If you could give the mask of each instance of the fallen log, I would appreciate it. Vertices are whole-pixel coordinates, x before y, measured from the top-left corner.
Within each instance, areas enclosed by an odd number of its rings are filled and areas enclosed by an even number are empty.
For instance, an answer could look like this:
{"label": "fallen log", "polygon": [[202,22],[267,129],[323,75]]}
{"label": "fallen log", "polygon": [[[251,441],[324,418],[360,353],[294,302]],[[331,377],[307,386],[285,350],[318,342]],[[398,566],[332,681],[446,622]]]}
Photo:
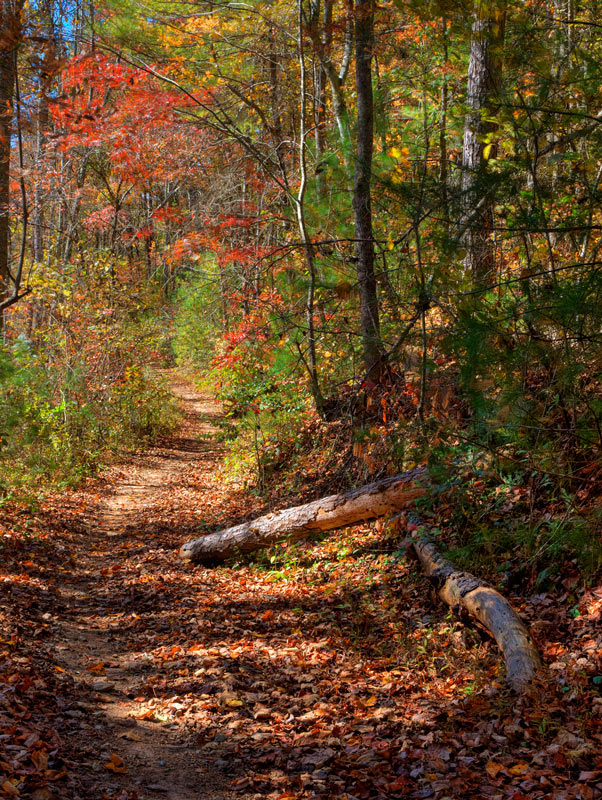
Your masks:
{"label": "fallen log", "polygon": [[428,479],[426,468],[420,467],[403,474],[381,480],[349,491],[324,498],[302,505],[274,512],[245,523],[207,535],[185,543],[179,551],[182,559],[196,563],[213,564],[240,553],[247,553],[268,547],[284,539],[292,542],[309,536],[315,533],[332,530],[401,511],[410,502],[426,494],[425,484]]}
{"label": "fallen log", "polygon": [[527,628],[510,604],[503,596],[484,581],[469,573],[459,570],[438,552],[432,539],[424,534],[415,534],[410,536],[410,541],[424,571],[431,580],[440,598],[455,611],[464,611],[482,625],[495,640],[504,657],[507,683],[517,692],[521,693],[527,688],[541,665],[539,654],[531,639]]}

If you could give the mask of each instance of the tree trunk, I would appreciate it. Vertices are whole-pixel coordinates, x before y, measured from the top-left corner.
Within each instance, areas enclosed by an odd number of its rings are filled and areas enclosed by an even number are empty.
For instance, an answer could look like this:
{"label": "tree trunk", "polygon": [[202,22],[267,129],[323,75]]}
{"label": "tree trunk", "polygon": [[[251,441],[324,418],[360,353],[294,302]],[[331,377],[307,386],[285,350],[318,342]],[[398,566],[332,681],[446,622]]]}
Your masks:
{"label": "tree trunk", "polygon": [[[448,164],[447,141],[447,123],[449,99],[448,75],[445,71],[441,88],[439,143],[440,165],[439,176],[443,224],[446,238],[449,234],[449,208],[448,185]],[[448,43],[448,22],[445,16],[442,21],[443,65],[446,70],[449,64]]]}
{"label": "tree trunk", "polygon": [[300,234],[303,245],[308,275],[308,286],[306,304],[307,344],[307,354],[306,363],[309,375],[312,395],[318,414],[323,415],[323,397],[320,387],[317,364],[314,313],[316,281],[316,268],[314,247],[307,230],[304,202],[307,184],[306,145],[306,128],[305,124],[306,102],[306,78],[305,55],[303,35],[303,0],[298,0],[298,52],[300,72],[300,118],[299,141],[299,164],[300,182],[295,204],[296,215]]}
{"label": "tree trunk", "polygon": [[440,598],[452,609],[462,609],[481,624],[495,640],[505,659],[507,683],[518,693],[525,690],[541,665],[539,655],[525,625],[507,600],[485,582],[471,574],[456,569],[453,564],[439,554],[433,542],[426,536],[413,536],[411,542],[418,558],[426,574],[433,582]]}
{"label": "tree trunk", "polygon": [[46,132],[49,122],[47,87],[42,83],[38,104],[36,126],[35,182],[32,221],[32,257],[35,263],[42,263],[44,252],[44,237],[43,233],[44,223],[43,198],[43,178],[44,156],[46,141]]}
{"label": "tree trunk", "polygon": [[321,33],[318,26],[309,26],[308,32],[311,36],[313,45],[325,77],[329,84],[331,91],[333,112],[340,141],[345,165],[347,165],[347,154],[346,150],[349,138],[349,122],[348,111],[343,90],[348,71],[353,49],[353,0],[346,0],[346,13],[344,43],[344,49],[340,66],[337,70],[332,60],[332,0],[326,0],[323,31]]}
{"label": "tree trunk", "polygon": [[371,184],[373,145],[373,100],[372,77],[373,24],[374,12],[373,0],[357,0],[355,24],[356,38],[357,143],[353,200],[355,225],[357,269],[363,354],[363,358],[367,374],[372,378],[377,377],[383,352],[380,331],[377,285],[374,268],[374,247],[371,202]]}
{"label": "tree trunk", "polygon": [[401,475],[389,478],[346,492],[320,499],[307,504],[275,512],[245,523],[188,542],[179,550],[182,559],[196,563],[210,564],[219,562],[240,552],[245,553],[266,548],[282,540],[293,541],[306,538],[315,533],[332,530],[400,511],[410,502],[426,494],[427,490],[424,485],[428,477],[425,468],[417,468]]}
{"label": "tree trunk", "polygon": [[[14,52],[19,36],[19,21],[12,3],[1,2],[0,7],[0,303],[6,300],[10,293],[9,232],[10,170],[11,132],[13,118],[14,76]],[[0,331],[2,330],[4,313],[0,313]]]}
{"label": "tree trunk", "polygon": [[466,251],[464,265],[467,273],[480,283],[495,269],[495,254],[492,240],[494,199],[488,179],[487,161],[496,156],[496,145],[492,137],[498,126],[491,118],[496,114],[495,105],[499,102],[505,17],[505,9],[502,4],[495,10],[481,8],[481,2],[477,0],[473,21],[467,87],[467,104],[469,109],[465,122],[462,164],[462,188],[465,231],[461,240]]}

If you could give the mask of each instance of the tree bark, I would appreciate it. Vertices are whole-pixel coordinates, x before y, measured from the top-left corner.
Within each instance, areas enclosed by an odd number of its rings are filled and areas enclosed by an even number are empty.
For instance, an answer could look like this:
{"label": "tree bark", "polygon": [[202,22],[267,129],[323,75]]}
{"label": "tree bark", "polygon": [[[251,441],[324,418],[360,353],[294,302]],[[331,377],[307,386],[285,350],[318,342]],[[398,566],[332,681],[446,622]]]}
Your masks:
{"label": "tree bark", "polygon": [[374,9],[373,0],[357,0],[355,24],[356,38],[357,145],[354,181],[353,203],[355,222],[357,268],[364,364],[368,375],[373,379],[377,377],[383,352],[380,331],[377,285],[374,267],[374,246],[371,201],[371,185],[374,129],[373,116],[372,62],[373,50],[373,31]]}
{"label": "tree bark", "polygon": [[36,126],[35,182],[32,221],[32,259],[38,263],[42,262],[44,253],[44,234],[43,183],[43,171],[44,155],[46,144],[46,132],[49,122],[49,114],[47,88],[42,85],[38,102]]}
{"label": "tree bark", "polygon": [[477,0],[473,20],[467,86],[467,99],[468,111],[465,122],[462,163],[462,189],[465,226],[462,242],[466,252],[464,263],[466,273],[481,283],[495,267],[495,253],[492,240],[494,199],[488,181],[487,161],[496,156],[496,145],[492,137],[498,126],[492,119],[496,112],[495,103],[499,101],[505,19],[505,9],[503,1],[498,6],[482,8],[481,0]]}
{"label": "tree bark", "polygon": [[[12,128],[15,72],[14,52],[20,37],[19,4],[1,1],[0,6],[0,304],[8,299],[10,292],[9,233],[10,170],[11,132]],[[3,327],[3,313],[0,313],[0,332]]]}
{"label": "tree bark", "polygon": [[525,625],[507,600],[484,581],[468,573],[456,569],[453,564],[439,554],[432,540],[426,536],[413,536],[411,542],[424,571],[433,582],[440,598],[453,609],[462,609],[481,624],[495,640],[505,659],[507,683],[517,692],[523,692],[528,686],[541,665],[539,655]]}
{"label": "tree bark", "polygon": [[300,182],[295,204],[296,215],[300,234],[303,245],[308,275],[308,286],[306,304],[307,344],[307,357],[306,362],[308,370],[312,395],[318,414],[323,415],[323,397],[320,387],[318,372],[316,350],[316,337],[314,319],[314,315],[316,280],[316,267],[314,247],[307,230],[304,205],[307,186],[306,137],[305,115],[306,111],[306,78],[305,55],[303,35],[303,0],[298,0],[298,53],[300,72],[300,118],[299,141],[299,166]]}
{"label": "tree bark", "polygon": [[426,494],[427,473],[425,468],[417,468],[401,475],[381,480],[357,489],[320,499],[307,504],[275,512],[245,523],[187,542],[180,550],[181,559],[195,563],[213,564],[240,553],[246,553],[266,548],[282,540],[293,541],[306,538],[315,533],[332,530],[400,511],[410,502]]}

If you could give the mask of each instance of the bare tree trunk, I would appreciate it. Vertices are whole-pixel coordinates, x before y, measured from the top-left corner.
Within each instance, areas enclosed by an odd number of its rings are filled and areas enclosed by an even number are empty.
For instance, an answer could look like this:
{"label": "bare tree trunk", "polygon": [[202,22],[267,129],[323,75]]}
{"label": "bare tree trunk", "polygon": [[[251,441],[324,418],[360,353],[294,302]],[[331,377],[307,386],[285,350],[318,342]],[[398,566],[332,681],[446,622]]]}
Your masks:
{"label": "bare tree trunk", "polygon": [[465,270],[478,282],[482,282],[495,268],[495,253],[492,240],[494,199],[488,180],[487,160],[496,156],[496,147],[493,137],[498,125],[490,119],[495,113],[495,104],[499,101],[505,19],[505,6],[491,7],[477,0],[473,18],[467,87],[467,104],[469,109],[465,122],[462,166],[463,172],[462,185],[465,231],[461,240],[466,251],[464,262]]}
{"label": "bare tree trunk", "polygon": [[[76,183],[77,191],[75,200],[69,214],[69,219],[65,238],[64,255],[64,259],[66,263],[70,263],[74,243],[76,242],[78,224],[81,205],[81,190],[85,183],[87,171],[89,153],[82,158],[78,171]],[[59,214],[59,219],[57,225],[58,232],[62,232],[61,210]],[[60,240],[57,244],[57,257],[60,257]],[[66,201],[64,206],[68,207]]]}
{"label": "bare tree trunk", "polygon": [[357,271],[360,305],[361,330],[363,346],[363,358],[367,373],[373,379],[378,377],[383,352],[380,331],[377,285],[374,267],[374,246],[372,222],[371,186],[374,126],[373,115],[372,62],[374,9],[373,0],[357,0],[355,20],[356,40],[357,143],[354,183],[353,203],[355,222]]}
{"label": "bare tree trunk", "polygon": [[46,134],[49,124],[49,106],[48,99],[53,75],[56,73],[58,62],[58,45],[56,32],[54,27],[53,10],[54,4],[53,0],[43,0],[37,4],[38,19],[43,30],[46,41],[44,49],[44,58],[40,62],[38,68],[38,93],[36,120],[35,181],[34,186],[32,216],[32,260],[37,263],[42,262],[44,254],[44,218],[43,199],[44,195],[43,176],[44,158],[46,146]]}
{"label": "bare tree trunk", "polygon": [[[15,63],[14,54],[20,35],[19,9],[16,4],[7,0],[0,0],[0,303],[7,301],[10,291],[9,232],[10,172],[11,132],[12,128],[15,73]],[[4,314],[0,314],[0,331],[3,330],[3,322]]]}
{"label": "bare tree trunk", "polygon": [[[319,192],[322,193],[323,187],[320,175],[322,157],[325,145],[326,93],[326,74],[321,59],[314,62],[314,90],[313,94],[314,110],[314,134],[316,167],[316,180]],[[332,0],[325,0],[323,16],[324,17],[321,32],[319,31],[320,23],[320,0],[313,0],[312,7],[311,29],[319,28],[315,35],[320,39],[320,46],[326,50],[330,47],[332,23]]]}
{"label": "bare tree trunk", "polygon": [[324,19],[324,30],[321,34],[317,26],[310,26],[308,31],[312,39],[314,49],[318,56],[322,70],[330,86],[333,110],[338,133],[343,150],[343,156],[347,164],[346,149],[349,138],[349,121],[347,105],[345,99],[343,89],[348,72],[353,50],[354,30],[353,0],[346,0],[346,13],[344,47],[343,55],[338,71],[333,63],[331,54],[332,38],[330,31],[332,24],[332,0],[326,0],[326,5]]}
{"label": "bare tree trunk", "polygon": [[35,184],[32,214],[32,257],[37,264],[43,260],[44,246],[44,240],[43,231],[44,225],[42,173],[46,140],[45,134],[49,121],[48,100],[45,86],[41,86],[38,104],[36,127],[36,163]]}
{"label": "bare tree trunk", "polygon": [[288,188],[288,174],[286,162],[285,142],[287,137],[284,136],[283,131],[280,104],[281,102],[279,72],[281,68],[277,51],[274,26],[270,25],[268,29],[269,53],[268,51],[270,88],[271,122],[275,152],[284,185]]}
{"label": "bare tree trunk", "polygon": [[428,478],[425,468],[418,468],[400,475],[389,478],[346,492],[320,499],[307,504],[275,512],[246,523],[208,535],[184,544],[180,550],[181,559],[198,563],[215,563],[235,555],[240,552],[251,552],[268,547],[281,540],[294,541],[308,537],[315,533],[332,530],[397,512],[419,497],[424,496],[427,490],[423,484]]}
{"label": "bare tree trunk", "polygon": [[[440,170],[439,174],[440,184],[443,223],[446,235],[449,233],[449,208],[448,185],[448,164],[447,141],[447,122],[449,99],[449,90],[447,73],[445,73],[441,89],[440,114],[439,144],[440,158]],[[444,69],[448,67],[448,22],[446,18],[442,18],[442,25],[443,51]]]}
{"label": "bare tree trunk", "polygon": [[303,36],[303,19],[302,0],[298,0],[298,50],[301,80],[300,89],[299,169],[300,173],[300,183],[298,193],[295,199],[295,206],[299,230],[303,244],[306,263],[309,277],[306,306],[307,344],[307,365],[309,374],[311,391],[317,411],[322,415],[323,407],[323,398],[320,387],[317,368],[315,327],[314,320],[314,306],[316,279],[315,253],[313,244],[308,234],[305,217],[304,202],[307,185],[306,150],[306,129],[305,124],[306,102],[306,73]]}

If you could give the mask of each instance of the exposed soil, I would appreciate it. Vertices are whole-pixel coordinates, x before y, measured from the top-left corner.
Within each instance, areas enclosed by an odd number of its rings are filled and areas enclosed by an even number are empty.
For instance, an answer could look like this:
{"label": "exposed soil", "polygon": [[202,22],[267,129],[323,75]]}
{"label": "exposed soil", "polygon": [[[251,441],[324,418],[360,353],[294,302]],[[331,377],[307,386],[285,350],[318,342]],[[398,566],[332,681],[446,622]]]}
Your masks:
{"label": "exposed soil", "polygon": [[[93,691],[91,705],[83,704],[83,711],[93,715],[95,741],[90,743],[89,773],[82,776],[89,797],[128,793],[139,798],[163,797],[169,800],[193,800],[225,796],[223,770],[205,757],[199,759],[198,736],[177,721],[160,719],[161,714],[148,714],[149,691],[146,685],[151,657],[139,651],[132,636],[128,608],[137,604],[130,581],[116,580],[132,567],[144,581],[145,569],[137,558],[145,559],[149,545],[148,530],[153,524],[153,515],[172,504],[174,495],[190,478],[190,465],[195,464],[195,476],[211,484],[220,450],[210,436],[215,430],[210,421],[221,413],[210,395],[199,393],[176,377],[171,385],[184,411],[184,424],[177,434],[132,459],[127,465],[112,471],[116,477],[110,492],[89,520],[88,535],[76,555],[76,568],[59,590],[67,612],[63,615],[55,646],[57,663],[75,680],[76,686]],[[159,594],[150,593],[144,625],[165,631],[164,613]]]}

